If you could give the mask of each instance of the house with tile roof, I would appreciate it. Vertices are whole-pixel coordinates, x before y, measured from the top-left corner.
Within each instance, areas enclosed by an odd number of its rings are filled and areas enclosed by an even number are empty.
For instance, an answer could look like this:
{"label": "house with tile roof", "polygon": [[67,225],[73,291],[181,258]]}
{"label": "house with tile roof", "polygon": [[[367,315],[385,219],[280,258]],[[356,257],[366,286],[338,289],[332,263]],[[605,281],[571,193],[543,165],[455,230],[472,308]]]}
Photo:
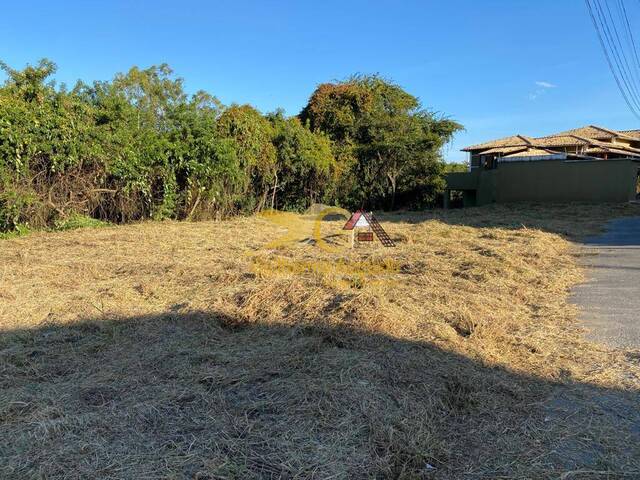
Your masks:
{"label": "house with tile roof", "polygon": [[496,202],[527,201],[576,201],[615,202],[635,200],[638,193],[638,169],[640,165],[640,130],[614,130],[592,125],[540,137],[531,137],[519,134],[467,147],[461,150],[469,153],[469,172],[448,174],[445,195],[445,206],[449,205],[452,194],[462,198],[465,205],[479,205]]}

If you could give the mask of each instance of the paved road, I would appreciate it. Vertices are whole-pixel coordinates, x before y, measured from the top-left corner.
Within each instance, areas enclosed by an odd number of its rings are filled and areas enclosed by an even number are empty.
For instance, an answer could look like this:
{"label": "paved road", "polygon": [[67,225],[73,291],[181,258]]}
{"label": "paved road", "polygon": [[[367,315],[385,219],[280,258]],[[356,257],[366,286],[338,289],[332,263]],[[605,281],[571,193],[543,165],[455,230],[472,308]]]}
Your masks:
{"label": "paved road", "polygon": [[608,223],[606,233],[585,240],[583,262],[588,268],[588,281],[574,289],[573,300],[581,309],[581,318],[590,331],[589,338],[615,347],[630,348],[640,348],[640,217],[633,217],[614,220]]}
{"label": "paved road", "polygon": [[[640,442],[640,390],[629,391],[602,388],[584,383],[579,385],[557,384],[546,404],[548,418],[558,434],[555,441],[553,462],[569,470],[615,471],[619,468],[615,461],[617,454],[629,458],[638,458]],[[582,262],[587,268],[588,281],[573,290],[573,300],[581,309],[581,319],[590,331],[589,336],[592,340],[615,347],[640,349],[640,217],[614,220],[607,224],[605,233],[584,241]],[[611,450],[607,443],[607,434],[596,435],[589,440],[564,434],[568,429],[565,424],[594,426],[594,422],[604,432],[614,432],[627,442],[628,449],[622,452]],[[640,478],[635,472],[629,472],[624,478]],[[585,477],[577,474],[568,478],[577,480]],[[610,478],[623,478],[614,473]]]}

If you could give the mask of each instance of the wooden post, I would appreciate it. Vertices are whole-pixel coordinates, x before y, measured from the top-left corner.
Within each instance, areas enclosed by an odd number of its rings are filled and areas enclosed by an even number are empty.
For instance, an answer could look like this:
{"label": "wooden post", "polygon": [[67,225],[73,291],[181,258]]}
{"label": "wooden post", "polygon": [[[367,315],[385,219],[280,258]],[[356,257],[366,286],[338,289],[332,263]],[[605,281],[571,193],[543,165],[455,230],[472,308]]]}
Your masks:
{"label": "wooden post", "polygon": [[351,231],[351,246],[352,250],[354,248],[355,240],[355,229],[354,227]]}

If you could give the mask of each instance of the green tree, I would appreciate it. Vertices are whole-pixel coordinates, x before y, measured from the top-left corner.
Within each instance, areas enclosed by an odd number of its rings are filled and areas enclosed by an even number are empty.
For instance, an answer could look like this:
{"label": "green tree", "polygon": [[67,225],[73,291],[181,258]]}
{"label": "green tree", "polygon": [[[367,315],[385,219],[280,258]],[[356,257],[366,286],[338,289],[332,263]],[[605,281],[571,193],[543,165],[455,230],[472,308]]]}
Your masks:
{"label": "green tree", "polygon": [[47,80],[55,71],[55,65],[47,60],[41,60],[37,66],[28,66],[20,72],[3,65],[8,77],[0,91],[0,228],[6,230],[15,228],[22,223],[31,223],[38,226],[51,222],[82,204],[89,206],[92,200],[85,198],[93,189],[80,172],[92,172],[101,155],[100,145],[96,144],[91,108],[78,96],[66,92],[64,88],[56,89],[54,83]]}
{"label": "green tree", "polygon": [[327,133],[334,142],[334,150],[338,164],[337,198],[340,202],[353,207],[378,207],[395,208],[398,195],[402,198],[405,205],[422,206],[433,203],[436,195],[443,186],[442,176],[443,164],[440,152],[441,148],[462,127],[455,122],[423,109],[418,99],[396,85],[377,76],[355,76],[343,82],[320,85],[312,95],[307,105],[300,114],[301,120],[307,123],[313,131]]}
{"label": "green tree", "polygon": [[51,61],[45,58],[40,60],[36,66],[28,65],[22,70],[16,70],[7,65],[5,62],[0,61],[0,68],[5,72],[8,77],[5,88],[18,96],[27,102],[34,102],[43,103],[48,96],[54,93],[54,82],[44,83],[48,78],[56,72],[57,66]]}
{"label": "green tree", "polygon": [[448,162],[450,163],[445,163],[444,168],[444,173],[466,172],[469,170],[469,166],[468,162]]}
{"label": "green tree", "polygon": [[243,194],[245,199],[244,209],[262,210],[267,204],[268,195],[274,186],[276,179],[276,152],[272,142],[273,132],[271,123],[254,108],[249,105],[233,105],[223,111],[218,120],[218,131],[221,137],[231,139],[234,143],[241,170],[244,174]]}
{"label": "green tree", "polygon": [[275,180],[271,196],[271,208],[276,208],[290,210],[302,210],[306,208],[312,203],[322,200],[331,182],[331,174],[335,161],[331,148],[331,142],[325,135],[313,133],[307,128],[303,126],[298,118],[286,118],[281,110],[268,115],[274,131],[273,141],[276,151],[277,162],[275,176]]}
{"label": "green tree", "polygon": [[357,206],[427,205],[443,179],[439,148],[460,126],[423,110],[416,99],[393,84],[376,77],[355,77],[343,83],[320,85],[299,117],[287,118],[281,110],[266,116],[247,104],[226,107],[206,91],[187,96],[182,82],[166,64],[116,74],[112,80],[86,84],[79,81],[71,91],[51,80],[57,66],[45,59],[18,71],[0,62],[7,77],[0,89],[0,231],[21,228],[21,224],[37,227],[76,224],[67,220],[86,216],[120,223],[147,218],[209,218],[256,211],[269,206],[282,209],[301,210],[316,201]]}
{"label": "green tree", "polygon": [[190,100],[174,111],[170,136],[172,164],[180,197],[180,208],[181,216],[191,219],[195,216],[203,217],[237,213],[237,208],[242,202],[243,198],[240,193],[245,185],[244,171],[241,169],[235,140],[222,137],[218,129],[218,118],[223,107],[217,99],[203,92],[198,92]]}
{"label": "green tree", "polygon": [[112,82],[95,82],[92,87],[79,85],[73,90],[93,104],[98,137],[98,141],[102,144],[106,157],[104,165],[109,182],[118,193],[112,198],[115,204],[106,206],[109,216],[115,215],[121,222],[148,217],[161,218],[178,216],[175,172],[171,163],[172,146],[170,137],[174,114],[186,101],[182,80],[174,77],[171,69],[164,64],[141,70],[135,67],[124,74],[117,74]]}

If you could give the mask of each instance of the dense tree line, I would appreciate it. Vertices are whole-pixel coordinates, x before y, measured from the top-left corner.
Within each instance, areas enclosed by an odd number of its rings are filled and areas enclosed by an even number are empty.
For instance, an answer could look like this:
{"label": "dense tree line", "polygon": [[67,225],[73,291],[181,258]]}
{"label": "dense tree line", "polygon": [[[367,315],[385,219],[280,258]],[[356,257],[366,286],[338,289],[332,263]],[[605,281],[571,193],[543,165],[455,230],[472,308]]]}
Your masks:
{"label": "dense tree line", "polygon": [[280,111],[263,115],[250,105],[222,105],[214,96],[202,91],[187,96],[181,80],[165,65],[142,70],[135,67],[107,82],[78,83],[70,90],[50,80],[56,69],[52,62],[45,60],[19,71],[0,63],[8,78],[0,89],[0,230],[9,231],[24,223],[38,228],[78,214],[121,223],[146,218],[213,218],[269,208],[300,210],[317,201],[351,208],[362,207],[378,208],[421,207],[431,204],[442,185],[443,164],[439,150],[461,126],[423,109],[417,99],[390,82],[375,76],[351,78],[339,83],[319,85],[299,117],[287,117]]}

